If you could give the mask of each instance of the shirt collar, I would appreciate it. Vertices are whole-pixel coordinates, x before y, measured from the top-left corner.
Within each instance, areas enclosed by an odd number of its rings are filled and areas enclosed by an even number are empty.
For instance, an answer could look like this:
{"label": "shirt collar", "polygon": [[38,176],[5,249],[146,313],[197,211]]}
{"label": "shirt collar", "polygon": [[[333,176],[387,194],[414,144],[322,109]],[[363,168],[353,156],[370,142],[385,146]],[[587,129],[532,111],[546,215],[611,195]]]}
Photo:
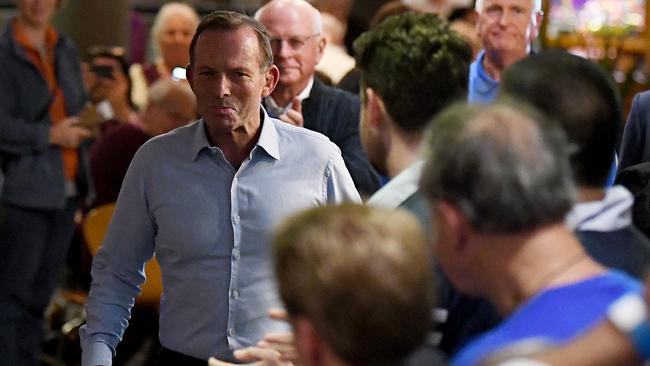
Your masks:
{"label": "shirt collar", "polygon": [[476,89],[479,93],[483,94],[487,94],[491,92],[494,88],[498,87],[499,83],[490,76],[485,69],[483,63],[485,56],[485,50],[481,50],[476,59],[477,73],[480,82],[476,84]]}
{"label": "shirt collar", "polygon": [[[264,108],[260,105],[261,129],[260,135],[255,147],[260,147],[276,160],[280,160],[280,156],[277,131],[273,119],[269,117]],[[201,151],[206,148],[210,149],[212,147],[207,136],[206,128],[204,120],[200,119],[197,123],[191,150],[191,157],[195,161]],[[256,149],[254,148],[251,154]]]}
{"label": "shirt collar", "polygon": [[571,211],[566,215],[566,223],[572,230],[583,231],[598,231],[602,232],[618,230],[632,225],[631,208],[633,204],[633,196],[624,186],[616,185],[606,191],[605,197],[599,201],[584,202],[575,204]]}
{"label": "shirt collar", "polygon": [[[273,98],[269,95],[270,96],[265,97],[265,101],[266,105],[269,109],[275,116],[279,116],[287,112],[287,110],[291,108],[291,102],[285,106],[278,106]],[[309,80],[308,84],[306,86],[297,96],[300,102],[308,98],[309,98],[314,82],[314,77],[312,76]]]}
{"label": "shirt collar", "polygon": [[418,160],[406,169],[401,172],[391,180],[378,191],[370,197],[367,203],[369,206],[388,208],[397,208],[403,203],[412,195],[417,192],[419,180],[424,164],[424,160]]}
{"label": "shirt collar", "polygon": [[[27,50],[33,52],[40,53],[36,46],[31,43],[26,34],[22,26],[19,22],[14,19],[12,22],[12,28],[14,36],[16,42]],[[45,47],[48,52],[53,49],[58,41],[59,36],[55,29],[51,25],[46,29],[45,38]]]}

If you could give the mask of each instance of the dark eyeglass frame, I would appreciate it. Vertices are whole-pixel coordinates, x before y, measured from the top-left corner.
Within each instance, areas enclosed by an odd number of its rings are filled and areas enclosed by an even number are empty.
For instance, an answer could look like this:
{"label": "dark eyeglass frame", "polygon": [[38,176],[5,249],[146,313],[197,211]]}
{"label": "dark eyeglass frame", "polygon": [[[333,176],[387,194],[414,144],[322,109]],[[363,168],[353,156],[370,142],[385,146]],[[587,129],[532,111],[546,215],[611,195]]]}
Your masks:
{"label": "dark eyeglass frame", "polygon": [[321,36],[320,33],[310,35],[301,37],[299,36],[287,37],[283,38],[277,37],[271,37],[270,40],[271,47],[274,49],[278,48],[286,41],[289,47],[294,50],[298,50],[305,46],[306,42],[314,38]]}

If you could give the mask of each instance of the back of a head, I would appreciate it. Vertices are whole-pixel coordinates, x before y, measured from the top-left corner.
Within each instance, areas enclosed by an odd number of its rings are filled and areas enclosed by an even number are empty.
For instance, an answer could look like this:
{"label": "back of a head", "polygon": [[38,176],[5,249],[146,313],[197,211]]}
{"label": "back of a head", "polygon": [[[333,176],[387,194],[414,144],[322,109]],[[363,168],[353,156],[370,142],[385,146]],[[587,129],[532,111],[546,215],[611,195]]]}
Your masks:
{"label": "back of a head", "polygon": [[370,27],[371,29],[375,27],[389,17],[409,12],[414,12],[414,10],[410,7],[400,0],[393,0],[385,3],[377,9],[370,22]]}
{"label": "back of a head", "polygon": [[170,79],[164,79],[154,82],[148,92],[148,101],[146,111],[153,109],[164,111],[166,115],[164,117],[158,114],[145,113],[143,122],[149,131],[154,135],[165,133],[190,122],[196,118],[196,97],[187,83]]}
{"label": "back of a head", "polygon": [[194,111],[196,108],[196,99],[194,94],[189,86],[186,82],[169,79],[165,79],[154,82],[148,91],[148,105],[156,105],[180,112],[184,112],[185,115],[191,116],[191,113],[187,113],[187,111]]}
{"label": "back of a head", "polygon": [[405,130],[411,132],[420,132],[432,116],[454,101],[465,98],[467,91],[469,65],[471,61],[472,52],[468,44],[443,20],[435,14],[405,13],[388,18],[373,29],[365,33],[355,41],[354,48],[357,65],[361,72],[362,95],[364,87],[370,87],[381,96],[392,119]]}
{"label": "back of a head", "polygon": [[285,222],[276,235],[274,245],[275,269],[279,284],[280,294],[290,316],[306,318],[313,326],[321,339],[343,360],[352,365],[393,365],[421,344],[430,326],[432,299],[432,288],[430,270],[430,253],[417,219],[401,210],[386,210],[351,204],[337,206],[326,206],[313,209],[297,215]]}
{"label": "back of a head", "polygon": [[615,146],[622,121],[622,114],[620,97],[614,83],[604,70],[590,60],[556,50],[544,52],[527,58],[511,66],[503,75],[500,92],[502,96],[513,97],[520,99],[532,105],[561,124],[569,140],[578,150],[570,156],[574,175],[579,185],[595,187],[604,187],[612,165]]}
{"label": "back of a head", "polygon": [[562,221],[574,202],[575,191],[568,162],[568,145],[560,128],[532,110],[526,111],[506,105],[495,104],[491,105],[454,106],[435,119],[427,132],[426,153],[427,162],[422,174],[420,188],[431,202],[445,201],[458,208],[476,230],[485,233],[501,234],[526,232],[540,226]]}

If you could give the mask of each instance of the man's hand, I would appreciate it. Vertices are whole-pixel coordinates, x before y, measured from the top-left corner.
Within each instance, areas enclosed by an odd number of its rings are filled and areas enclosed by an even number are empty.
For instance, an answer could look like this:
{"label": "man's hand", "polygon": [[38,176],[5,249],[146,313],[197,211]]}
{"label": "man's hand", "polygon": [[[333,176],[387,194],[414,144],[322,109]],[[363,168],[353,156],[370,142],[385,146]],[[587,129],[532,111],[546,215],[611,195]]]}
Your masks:
{"label": "man's hand", "polygon": [[[246,365],[259,366],[291,366],[298,365],[297,361],[298,355],[293,342],[294,338],[293,332],[278,332],[276,333],[267,333],[264,337],[255,347],[250,347],[235,351],[234,355],[239,361],[246,362],[250,362]],[[288,315],[284,309],[273,308],[268,311],[269,318],[280,321],[288,321]],[[208,366],[234,366],[235,364],[210,358],[208,362]]]}
{"label": "man's hand", "polygon": [[283,121],[287,123],[292,124],[299,127],[303,127],[304,123],[304,118],[303,120],[301,101],[297,97],[292,100],[291,108],[285,113],[279,116],[278,118]]}
{"label": "man's hand", "polygon": [[[279,351],[267,348],[253,347],[248,347],[234,352],[234,356],[240,361],[245,362],[250,362],[246,365],[257,366],[294,366],[293,362],[283,360]],[[236,364],[218,360],[214,358],[210,358],[208,361],[208,366],[235,366]]]}
{"label": "man's hand", "polygon": [[77,148],[81,142],[89,137],[90,137],[90,131],[86,128],[77,125],[81,120],[77,117],[68,117],[61,122],[50,127],[49,138],[50,144],[70,148]]}

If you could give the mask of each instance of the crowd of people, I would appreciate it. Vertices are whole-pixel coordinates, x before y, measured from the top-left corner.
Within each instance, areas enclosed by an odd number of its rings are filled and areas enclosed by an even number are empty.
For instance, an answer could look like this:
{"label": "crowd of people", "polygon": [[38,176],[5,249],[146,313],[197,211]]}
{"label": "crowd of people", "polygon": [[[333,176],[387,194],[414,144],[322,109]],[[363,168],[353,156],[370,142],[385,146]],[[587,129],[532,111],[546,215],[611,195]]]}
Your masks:
{"label": "crowd of people", "polygon": [[0,38],[0,174],[2,178],[0,239],[0,365],[41,365],[45,309],[61,282],[67,256],[84,245],[76,227],[89,211],[114,202],[115,210],[101,248],[92,259],[78,359],[82,366],[126,364],[129,350],[119,344],[144,342],[136,336],[125,337],[126,329],[141,326],[131,312],[147,276],[144,265],[155,256],[161,270],[163,290],[157,310],[156,347],[142,364],[227,366],[244,363],[258,366],[331,365],[636,365],[650,359],[650,333],[644,277],[650,260],[650,243],[644,222],[650,218],[648,203],[647,91],[636,96],[627,120],[613,79],[596,62],[559,50],[532,51],[543,17],[542,0],[455,0],[387,1],[375,14],[371,28],[357,37],[347,55],[343,35],[351,1],[269,0],[249,15],[223,9],[201,16],[189,4],[172,2],[160,7],[151,30],[152,62],[130,64],[124,48],[97,44],[82,53],[51,24],[61,0],[16,0],[16,16],[8,21]]}

